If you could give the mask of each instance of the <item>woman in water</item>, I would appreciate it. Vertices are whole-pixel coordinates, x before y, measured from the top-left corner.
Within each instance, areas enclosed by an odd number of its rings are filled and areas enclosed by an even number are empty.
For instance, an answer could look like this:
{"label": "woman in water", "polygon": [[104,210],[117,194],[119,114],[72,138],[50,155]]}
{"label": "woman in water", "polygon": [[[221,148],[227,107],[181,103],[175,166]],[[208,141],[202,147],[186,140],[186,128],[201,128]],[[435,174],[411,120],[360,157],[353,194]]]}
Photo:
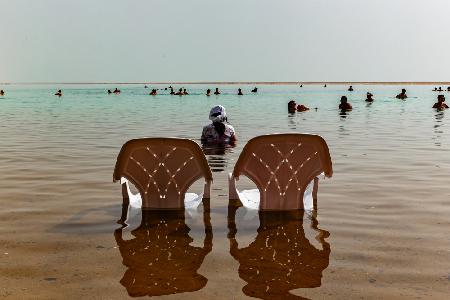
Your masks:
{"label": "woman in water", "polygon": [[62,92],[63,91],[59,90],[54,94],[57,96],[61,97],[62,96]]}
{"label": "woman in water", "polygon": [[295,113],[296,111],[296,107],[297,105],[295,101],[294,100],[290,100],[288,103],[288,113]]}
{"label": "woman in water", "polygon": [[218,88],[216,88],[214,93],[215,95],[219,95],[222,93],[220,93]]}
{"label": "woman in water", "polygon": [[406,93],[406,89],[402,89],[401,93],[396,96],[397,99],[399,99],[403,100],[407,98],[408,98]]}
{"label": "woman in water", "polygon": [[203,127],[201,139],[202,143],[211,144],[229,144],[234,145],[237,139],[234,128],[230,125],[227,122],[226,112],[224,106],[218,105],[210,109],[209,118],[212,122],[212,123]]}
{"label": "woman in water", "polygon": [[209,89],[207,89],[206,94],[206,96],[210,96],[211,94],[211,90]]}
{"label": "woman in water", "polygon": [[366,102],[372,102],[374,101],[373,96],[374,95],[369,92],[367,92],[367,96],[365,97],[367,97],[365,101]]}
{"label": "woman in water", "polygon": [[238,95],[243,95],[241,88],[238,88]]}
{"label": "woman in water", "polygon": [[353,91],[354,90],[352,86],[350,85],[348,89],[348,91]]}
{"label": "woman in water", "polygon": [[345,111],[352,110],[352,107],[350,103],[349,104],[346,96],[342,96],[340,102],[339,108],[341,111]]}

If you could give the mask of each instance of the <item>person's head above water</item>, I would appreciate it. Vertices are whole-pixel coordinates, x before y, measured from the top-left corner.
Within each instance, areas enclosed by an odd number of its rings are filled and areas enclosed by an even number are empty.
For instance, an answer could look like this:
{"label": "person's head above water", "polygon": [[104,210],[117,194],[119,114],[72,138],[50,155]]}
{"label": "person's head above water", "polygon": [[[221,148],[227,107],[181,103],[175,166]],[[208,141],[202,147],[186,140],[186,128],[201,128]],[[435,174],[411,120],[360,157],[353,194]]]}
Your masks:
{"label": "person's head above water", "polygon": [[406,89],[403,88],[402,91],[403,94],[406,93]]}
{"label": "person's head above water", "polygon": [[443,95],[438,95],[437,99],[439,103],[440,102],[445,102],[445,96]]}
{"label": "person's head above water", "polygon": [[226,121],[227,119],[226,115],[226,111],[224,107],[220,105],[216,105],[218,106],[215,106],[211,109],[209,114],[209,118],[213,123],[222,122]]}
{"label": "person's head above water", "polygon": [[342,96],[340,102],[342,104],[347,103],[347,101],[348,101],[346,96]]}

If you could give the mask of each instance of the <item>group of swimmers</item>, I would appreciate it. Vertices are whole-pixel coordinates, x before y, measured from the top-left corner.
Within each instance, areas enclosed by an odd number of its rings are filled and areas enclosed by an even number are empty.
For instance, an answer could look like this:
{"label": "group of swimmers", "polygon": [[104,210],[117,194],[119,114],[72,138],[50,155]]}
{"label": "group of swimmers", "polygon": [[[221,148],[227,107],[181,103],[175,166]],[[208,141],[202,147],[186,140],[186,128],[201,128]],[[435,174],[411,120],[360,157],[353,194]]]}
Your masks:
{"label": "group of swimmers", "polygon": [[[436,86],[432,91],[437,91],[441,92],[445,90],[442,89],[442,87],[437,88]],[[447,86],[447,91],[449,91],[450,93],[450,85],[448,88]]]}
{"label": "group of swimmers", "polygon": [[110,94],[114,93],[115,94],[120,94],[121,92],[119,89],[115,88],[114,91],[112,91],[108,89],[107,93]]}
{"label": "group of swimmers", "polygon": [[[309,110],[309,108],[302,104],[298,105],[296,103],[293,99],[288,102],[288,112],[291,113],[300,112],[304,112]],[[432,108],[442,110],[449,108],[449,107],[445,102],[445,95],[438,95],[437,101]],[[352,110],[352,105],[348,101],[347,96],[341,96],[340,103],[338,108],[342,111],[348,111]],[[407,98],[406,89],[402,89],[402,92],[396,96],[397,99],[401,99],[403,100]],[[374,101],[372,93],[368,92],[365,101],[370,103]],[[315,108],[316,111],[319,108]]]}

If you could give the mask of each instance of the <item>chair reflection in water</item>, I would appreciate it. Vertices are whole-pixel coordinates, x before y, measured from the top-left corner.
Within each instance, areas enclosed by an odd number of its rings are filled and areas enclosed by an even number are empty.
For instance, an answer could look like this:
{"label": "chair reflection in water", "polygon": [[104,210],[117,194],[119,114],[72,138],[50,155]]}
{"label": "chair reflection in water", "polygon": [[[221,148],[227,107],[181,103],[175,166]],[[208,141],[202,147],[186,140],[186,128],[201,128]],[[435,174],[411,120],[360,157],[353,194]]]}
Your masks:
{"label": "chair reflection in water", "polygon": [[237,206],[230,205],[228,218],[230,253],[239,263],[239,276],[247,283],[242,290],[246,295],[262,299],[305,299],[290,293],[291,290],[301,288],[313,288],[321,286],[322,272],[329,266],[330,246],[326,239],[330,234],[326,231],[318,228],[318,221],[314,218],[310,219],[312,229],[317,232],[316,240],[320,243],[322,249],[318,249],[306,238],[303,224],[304,210],[288,211],[259,211],[260,225],[258,229],[256,238],[246,248],[239,248],[236,236],[238,230],[236,226],[236,216]]}
{"label": "chair reflection in water", "polygon": [[[132,140],[124,144],[118,157],[113,177],[114,181],[120,180],[122,184],[123,206],[120,222],[124,226],[115,231],[114,235],[127,270],[120,282],[127,290],[130,296],[154,296],[197,291],[206,285],[207,279],[197,273],[205,257],[212,250],[212,231],[209,213],[209,197],[212,174],[200,147],[193,141],[173,138],[145,138],[147,139]],[[185,210],[195,210],[203,200],[203,219],[205,235],[202,247],[191,246],[193,239],[189,234],[190,230],[185,221]],[[141,225],[130,233],[135,237],[127,241],[123,239],[123,227],[126,227],[129,206],[136,208],[142,207]],[[201,177],[205,178],[204,195],[187,193],[188,188]],[[131,181],[140,193],[133,195],[127,181]]]}
{"label": "chair reflection in water", "polygon": [[142,220],[140,226],[131,232],[133,238],[125,241],[122,236],[122,229],[117,229],[114,234],[118,246],[123,259],[123,264],[128,268],[120,282],[126,288],[129,295],[134,297],[143,296],[157,296],[196,291],[202,289],[207,284],[207,278],[197,273],[207,254],[211,251],[213,237],[207,204],[204,209],[205,236],[203,242],[203,247],[192,246],[193,239],[189,234],[190,228],[185,224],[185,210],[142,210]]}

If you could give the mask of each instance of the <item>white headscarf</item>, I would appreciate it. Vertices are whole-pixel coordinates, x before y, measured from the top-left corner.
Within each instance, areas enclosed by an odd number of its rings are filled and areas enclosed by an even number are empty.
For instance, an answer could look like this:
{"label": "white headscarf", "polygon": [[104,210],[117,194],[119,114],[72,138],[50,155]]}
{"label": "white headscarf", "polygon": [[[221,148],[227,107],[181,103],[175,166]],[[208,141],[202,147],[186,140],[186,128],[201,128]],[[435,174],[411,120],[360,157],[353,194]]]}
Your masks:
{"label": "white headscarf", "polygon": [[[225,121],[226,117],[226,112],[224,107],[220,105],[217,105],[212,108],[209,115],[209,119],[213,122],[221,122]],[[215,115],[218,114],[217,116],[212,116]]]}

